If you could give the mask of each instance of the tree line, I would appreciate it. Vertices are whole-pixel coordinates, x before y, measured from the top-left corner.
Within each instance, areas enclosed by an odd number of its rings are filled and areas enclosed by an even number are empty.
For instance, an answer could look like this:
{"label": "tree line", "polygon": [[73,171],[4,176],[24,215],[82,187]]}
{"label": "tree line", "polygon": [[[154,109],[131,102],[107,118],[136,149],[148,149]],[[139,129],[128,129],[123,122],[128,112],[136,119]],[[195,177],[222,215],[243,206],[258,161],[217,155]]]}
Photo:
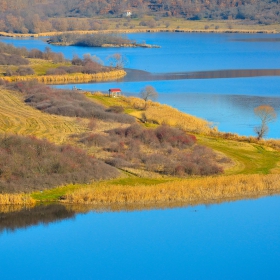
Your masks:
{"label": "tree line", "polygon": [[106,29],[108,27],[105,22],[101,22],[93,18],[101,15],[107,17],[120,17],[128,8],[133,12],[132,16],[140,18],[144,15],[153,15],[157,17],[181,17],[192,20],[204,19],[219,19],[230,20],[235,19],[251,21],[263,24],[267,24],[279,22],[280,18],[280,9],[279,0],[264,0],[260,1],[252,0],[150,0],[100,0],[96,1],[76,0],[2,0],[0,3],[0,31],[20,33],[35,33],[51,31],[92,30]]}

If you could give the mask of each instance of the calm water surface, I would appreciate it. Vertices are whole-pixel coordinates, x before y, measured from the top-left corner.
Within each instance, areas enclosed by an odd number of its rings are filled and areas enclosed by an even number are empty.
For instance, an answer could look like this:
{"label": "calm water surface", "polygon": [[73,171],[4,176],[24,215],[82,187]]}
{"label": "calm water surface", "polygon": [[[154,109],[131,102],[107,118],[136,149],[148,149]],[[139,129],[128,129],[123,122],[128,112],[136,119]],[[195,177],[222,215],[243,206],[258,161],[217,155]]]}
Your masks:
{"label": "calm water surface", "polygon": [[[79,214],[60,208],[53,210],[41,208],[37,211],[29,210],[18,213],[0,214],[0,271],[1,279],[280,279],[279,263],[280,259],[280,196],[274,196],[253,200],[248,200],[212,205],[156,210],[128,211]],[[82,89],[107,91],[111,87],[120,87],[128,95],[137,95],[145,85],[151,84],[159,91],[159,102],[169,104],[181,110],[207,119],[217,125],[221,131],[230,131],[245,135],[253,134],[253,127],[259,123],[253,113],[253,108],[262,104],[271,104],[279,114],[278,121],[271,125],[269,137],[280,138],[279,124],[280,114],[280,77],[276,75],[263,77],[251,75],[238,76],[231,72],[230,76],[209,78],[215,70],[249,70],[256,69],[263,70],[280,69],[280,50],[279,35],[201,34],[164,34],[132,34],[128,36],[133,39],[163,46],[159,49],[111,49],[50,46],[53,50],[63,52],[67,58],[72,58],[73,54],[91,53],[101,57],[105,62],[107,56],[116,52],[124,53],[130,59],[127,67],[148,72],[148,76],[159,74],[164,78],[141,78],[112,82],[79,85]],[[21,39],[1,38],[0,40],[20,46],[43,49],[48,45],[39,39]],[[207,71],[204,77],[189,77],[190,73]],[[183,79],[169,79],[176,72],[175,76],[185,75]]]}
{"label": "calm water surface", "polygon": [[280,275],[279,265],[280,257],[280,213],[279,195],[255,200],[246,200],[215,205],[202,205],[190,207],[159,210],[130,211],[78,214],[73,218],[52,223],[16,229],[12,232],[4,230],[0,236],[0,257],[1,279],[279,279]]}

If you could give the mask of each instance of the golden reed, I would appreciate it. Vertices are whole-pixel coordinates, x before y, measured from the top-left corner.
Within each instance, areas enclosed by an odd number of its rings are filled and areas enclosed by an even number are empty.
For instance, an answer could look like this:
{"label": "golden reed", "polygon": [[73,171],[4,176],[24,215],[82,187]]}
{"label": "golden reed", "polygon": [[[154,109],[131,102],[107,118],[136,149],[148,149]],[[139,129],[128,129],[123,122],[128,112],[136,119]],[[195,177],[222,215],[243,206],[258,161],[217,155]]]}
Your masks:
{"label": "golden reed", "polygon": [[99,81],[117,79],[124,77],[127,73],[123,70],[113,70],[113,71],[97,73],[95,74],[84,74],[80,73],[68,75],[46,75],[40,76],[32,75],[24,76],[20,76],[2,77],[2,80],[3,79],[10,82],[19,81],[23,81],[36,80],[39,82],[50,84],[55,83],[85,82],[92,81]]}
{"label": "golden reed", "polygon": [[196,201],[201,201],[208,202],[232,199],[253,197],[263,195],[272,194],[280,192],[280,174],[260,175],[235,175],[199,178],[183,179],[156,185],[141,185],[133,186],[107,185],[103,183],[82,188],[66,194],[63,201],[67,203],[82,204],[90,204],[107,206],[113,204],[153,203],[151,204],[177,202],[192,203]]}
{"label": "golden reed", "polygon": [[0,194],[0,205],[26,205],[30,206],[35,205],[36,201],[27,194]]}

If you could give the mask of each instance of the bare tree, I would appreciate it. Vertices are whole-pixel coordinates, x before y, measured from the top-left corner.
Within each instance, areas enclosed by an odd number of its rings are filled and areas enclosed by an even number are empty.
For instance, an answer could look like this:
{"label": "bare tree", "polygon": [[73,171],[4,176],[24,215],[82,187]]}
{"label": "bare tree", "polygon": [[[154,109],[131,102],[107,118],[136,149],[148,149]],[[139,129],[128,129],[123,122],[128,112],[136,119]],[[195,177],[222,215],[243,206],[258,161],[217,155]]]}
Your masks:
{"label": "bare tree", "polygon": [[128,60],[125,55],[123,55],[119,53],[115,53],[115,54],[108,56],[107,59],[109,62],[111,67],[114,67],[118,69],[121,69],[127,64]]}
{"label": "bare tree", "polygon": [[157,99],[158,95],[158,93],[153,86],[149,85],[145,86],[145,87],[141,89],[140,94],[140,96],[143,100],[144,98],[145,104],[145,110],[147,106],[147,102],[150,98],[150,100],[154,100]]}
{"label": "bare tree", "polygon": [[275,113],[274,108],[268,105],[261,105],[257,107],[254,110],[255,115],[260,118],[261,122],[261,124],[254,129],[257,135],[257,139],[259,140],[263,138],[268,132],[269,129],[268,124],[276,120],[277,116],[276,111]]}

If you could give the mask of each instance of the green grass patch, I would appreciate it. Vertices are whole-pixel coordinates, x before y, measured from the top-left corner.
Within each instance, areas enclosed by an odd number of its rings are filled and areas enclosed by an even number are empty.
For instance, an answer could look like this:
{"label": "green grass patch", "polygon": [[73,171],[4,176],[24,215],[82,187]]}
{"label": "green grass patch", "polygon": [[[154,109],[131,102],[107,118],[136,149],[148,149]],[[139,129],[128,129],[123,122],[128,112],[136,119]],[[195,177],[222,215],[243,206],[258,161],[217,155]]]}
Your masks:
{"label": "green grass patch", "polygon": [[257,144],[221,139],[219,138],[203,137],[197,136],[200,144],[208,146],[213,149],[221,152],[232,159],[237,164],[233,167],[226,171],[226,174],[269,174],[273,168],[276,168],[278,163],[280,160],[280,152],[276,151]]}
{"label": "green grass patch", "polygon": [[58,201],[60,197],[66,194],[66,192],[73,191],[79,189],[83,185],[79,184],[71,184],[69,185],[63,186],[51,189],[38,192],[35,192],[31,194],[31,197],[36,200],[42,202],[51,202]]}
{"label": "green grass patch", "polygon": [[129,177],[127,178],[121,178],[108,181],[107,182],[108,185],[124,185],[128,186],[145,185],[154,185],[172,181],[176,180],[176,178],[167,178],[169,179],[163,178],[147,178],[133,177]]}
{"label": "green grass patch", "polygon": [[28,59],[30,60],[30,64],[29,66],[34,70],[35,74],[40,76],[41,75],[46,75],[46,71],[49,69],[53,68],[53,69],[58,67],[61,66],[69,66],[72,64],[69,62],[59,63],[55,63],[51,61],[42,59]]}

